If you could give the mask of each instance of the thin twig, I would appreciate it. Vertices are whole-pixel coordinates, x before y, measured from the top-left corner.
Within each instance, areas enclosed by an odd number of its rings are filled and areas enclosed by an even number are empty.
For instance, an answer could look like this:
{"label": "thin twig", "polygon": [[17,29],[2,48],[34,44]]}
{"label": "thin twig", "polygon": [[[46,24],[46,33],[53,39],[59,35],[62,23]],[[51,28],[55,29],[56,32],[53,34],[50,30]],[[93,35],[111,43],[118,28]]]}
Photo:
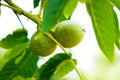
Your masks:
{"label": "thin twig", "polygon": [[18,19],[23,29],[25,29],[25,28],[18,14],[14,11],[14,12]]}

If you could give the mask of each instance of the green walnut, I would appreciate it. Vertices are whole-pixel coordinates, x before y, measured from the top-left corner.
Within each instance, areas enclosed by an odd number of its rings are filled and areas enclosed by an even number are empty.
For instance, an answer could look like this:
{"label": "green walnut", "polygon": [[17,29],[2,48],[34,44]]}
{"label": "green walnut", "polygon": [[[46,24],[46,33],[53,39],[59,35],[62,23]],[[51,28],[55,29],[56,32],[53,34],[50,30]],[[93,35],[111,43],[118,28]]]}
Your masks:
{"label": "green walnut", "polygon": [[55,31],[54,32],[54,37],[62,46],[66,48],[70,48],[75,46],[80,43],[84,36],[84,33],[80,24],[77,22],[69,20],[64,20],[66,21],[63,21],[57,24],[56,27]]}
{"label": "green walnut", "polygon": [[53,53],[53,52],[56,48],[57,44],[51,39],[46,35],[44,33],[40,32],[36,31],[38,32],[35,32],[31,38],[30,43],[30,48],[33,53],[37,55],[45,57],[43,56],[47,56]]}

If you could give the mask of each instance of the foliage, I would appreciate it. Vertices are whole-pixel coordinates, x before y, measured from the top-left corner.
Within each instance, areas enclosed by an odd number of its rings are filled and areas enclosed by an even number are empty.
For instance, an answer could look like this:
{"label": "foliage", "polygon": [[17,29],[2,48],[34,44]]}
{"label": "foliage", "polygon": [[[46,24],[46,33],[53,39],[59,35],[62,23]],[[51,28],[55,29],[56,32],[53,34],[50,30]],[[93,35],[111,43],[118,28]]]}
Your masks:
{"label": "foliage", "polygon": [[35,0],[33,1],[34,7],[35,9],[38,5],[39,7],[39,4],[40,0]]}
{"label": "foliage", "polygon": [[[41,31],[44,31],[42,32],[47,31],[54,28],[56,23],[59,21],[61,21],[69,18],[76,7],[77,3],[77,0],[72,1],[74,0],[68,0],[64,1],[60,0],[48,0],[48,3],[47,3],[45,8],[43,12],[43,22],[42,26],[45,26],[43,27],[42,27]],[[56,8],[53,8],[54,7]],[[50,9],[51,8],[53,9]]]}
{"label": "foliage", "polygon": [[[26,78],[31,77],[37,68],[37,66],[38,56],[32,54],[29,49],[26,49],[26,50],[22,52],[17,56],[11,60],[8,61],[4,66],[0,72],[0,77],[1,75],[0,80],[8,80],[9,79],[10,80],[14,78],[15,76],[20,75]],[[31,65],[32,63],[32,67]]]}
{"label": "foliage", "polygon": [[26,37],[27,35],[27,31],[23,29],[19,29],[15,31],[14,30],[13,34],[10,34],[5,37],[7,38],[3,38],[0,42],[0,47],[6,48],[7,49],[11,48],[16,45],[22,44],[28,42],[28,38]]}
{"label": "foliage", "polygon": [[[116,26],[115,22],[117,21],[116,19],[118,18],[114,18],[114,17],[113,13],[114,15],[113,7],[111,6],[109,1],[105,0],[95,1],[97,0],[87,0],[86,4],[87,8],[87,9],[92,20],[93,26],[96,36],[98,43],[100,47],[104,53],[112,63],[114,59],[114,51],[115,35],[115,30],[116,32],[115,28]],[[111,37],[110,41],[109,38],[109,37]],[[103,5],[100,7],[98,6]],[[104,4],[105,3],[107,4]]]}
{"label": "foliage", "polygon": [[[14,13],[18,15],[17,17],[19,18],[19,15],[23,15],[30,19],[37,24],[37,25],[36,29],[44,33],[50,33],[52,34],[56,24],[62,21],[70,19],[76,7],[79,2],[85,4],[86,6],[86,10],[87,10],[92,22],[94,31],[99,47],[106,57],[111,63],[114,63],[115,47],[116,46],[119,50],[120,48],[120,38],[119,23],[117,15],[114,9],[115,6],[119,11],[120,9],[120,1],[118,0],[33,0],[33,5],[34,9],[38,7],[40,8],[37,14],[33,14],[28,12],[21,8],[11,0],[0,0],[0,12],[2,11],[1,6],[5,6],[13,10]],[[32,52],[29,48],[29,41],[31,41],[27,38],[28,36],[28,31],[23,28],[24,29],[19,29],[15,30],[12,34],[9,34],[4,38],[0,40],[0,48],[6,50],[0,53],[4,55],[0,56],[0,80],[12,80],[20,76],[23,78],[33,78],[37,80],[56,80],[61,78],[67,74],[74,69],[78,75],[81,80],[84,80],[79,72],[76,67],[76,64],[77,60],[72,58],[72,55],[67,52],[62,45],[57,42],[52,36],[49,36],[52,40],[56,42],[58,46],[60,46],[64,53],[60,53],[55,55],[52,57],[45,63],[40,67],[37,66],[37,63],[40,57],[36,56]],[[2,3],[6,2],[5,3],[5,4]],[[22,23],[21,26],[23,26]],[[20,19],[19,20],[21,23]]]}
{"label": "foliage", "polygon": [[[48,80],[46,79],[53,80],[58,80],[59,79],[70,71],[75,67],[69,63],[71,63],[71,57],[63,53],[58,53],[60,54],[57,54],[51,58],[44,64],[42,65],[40,69],[39,68],[35,74],[37,75],[35,75],[37,79],[38,80]],[[76,60],[73,61],[76,63]]]}

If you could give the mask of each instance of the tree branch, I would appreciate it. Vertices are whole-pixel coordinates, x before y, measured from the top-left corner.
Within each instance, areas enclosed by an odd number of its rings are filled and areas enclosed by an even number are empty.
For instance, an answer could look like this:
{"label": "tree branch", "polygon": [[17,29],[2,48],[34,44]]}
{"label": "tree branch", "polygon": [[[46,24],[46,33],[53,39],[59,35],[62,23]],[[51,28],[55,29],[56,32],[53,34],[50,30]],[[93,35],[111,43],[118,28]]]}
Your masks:
{"label": "tree branch", "polygon": [[[40,17],[37,16],[27,12],[12,2],[11,0],[4,0],[8,5],[12,6],[8,8],[11,8],[13,11],[15,11],[15,12],[25,16],[33,21],[39,25],[41,24],[41,20],[40,20]],[[12,7],[12,8],[11,7]]]}

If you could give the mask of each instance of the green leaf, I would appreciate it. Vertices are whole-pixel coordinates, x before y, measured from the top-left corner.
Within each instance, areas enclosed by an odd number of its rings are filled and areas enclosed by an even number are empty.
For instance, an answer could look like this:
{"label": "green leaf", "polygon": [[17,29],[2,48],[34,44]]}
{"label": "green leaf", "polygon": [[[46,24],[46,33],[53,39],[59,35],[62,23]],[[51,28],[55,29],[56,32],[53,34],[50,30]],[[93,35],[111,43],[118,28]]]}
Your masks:
{"label": "green leaf", "polygon": [[69,18],[75,9],[77,5],[78,1],[79,0],[69,0],[67,4],[66,5],[66,6],[63,11],[64,14],[67,19]]}
{"label": "green leaf", "polygon": [[[0,17],[1,15],[1,4],[0,6]],[[1,1],[0,0],[0,2],[1,2]]]}
{"label": "green leaf", "polygon": [[120,50],[120,39],[115,42],[118,49]]}
{"label": "green leaf", "polygon": [[23,44],[17,45],[11,48],[6,50],[4,54],[0,59],[0,63],[4,63],[5,65],[5,63],[19,55],[26,47],[28,44],[26,43],[27,44]]}
{"label": "green leaf", "polygon": [[41,32],[45,32],[50,30],[53,29],[59,20],[59,18],[60,20],[62,15],[63,17],[63,12],[64,8],[69,0],[48,0],[48,1],[44,9],[43,14],[43,20],[42,18],[43,22],[42,25]]}
{"label": "green leaf", "polygon": [[43,10],[46,5],[48,0],[42,0],[41,3],[41,10],[42,12],[42,8]]}
{"label": "green leaf", "polygon": [[19,75],[17,76],[16,76],[11,80],[29,80],[31,79],[26,79]]}
{"label": "green leaf", "polygon": [[114,60],[114,51],[115,35],[115,29],[116,25],[115,25],[114,21],[116,21],[114,16],[113,13],[113,8],[110,1],[108,0],[86,0],[86,6],[89,14],[91,18],[95,34],[100,48],[109,60],[109,61],[113,62]]}
{"label": "green leaf", "polygon": [[85,0],[78,0],[82,3],[85,3]]}
{"label": "green leaf", "polygon": [[[35,73],[36,79],[37,80],[50,80],[51,76],[54,75],[53,77],[57,76],[57,74],[61,73],[59,71],[60,69],[64,69],[65,67],[64,63],[65,65],[66,63],[65,59],[66,60],[70,60],[72,58],[68,55],[63,53],[58,53],[60,54],[57,54],[51,58],[38,69],[36,75]],[[63,74],[61,74],[59,78],[63,76],[70,71],[72,70],[70,69],[69,67],[67,71],[66,69],[66,73],[65,71]],[[68,64],[67,63],[66,67],[67,69]]]}
{"label": "green leaf", "polygon": [[120,51],[120,32],[119,30],[118,39],[116,41],[116,45]]}
{"label": "green leaf", "polygon": [[116,31],[115,38],[115,43],[119,50],[120,48],[120,37],[119,32],[120,34],[119,28],[119,24],[118,20],[117,15],[114,10],[113,14],[115,19],[114,18],[115,22],[114,20],[116,26],[115,27],[115,33]]}
{"label": "green leaf", "polygon": [[39,57],[31,53],[29,49],[24,50],[20,55],[19,55],[13,59],[11,60],[7,63],[5,65],[1,71],[0,72],[0,80],[10,80],[14,78],[15,76],[20,75],[24,77],[25,78],[32,77],[34,72],[37,68],[37,62],[39,58],[37,58]]}
{"label": "green leaf", "polygon": [[[67,59],[63,61],[57,66],[56,70],[52,76],[51,76],[50,80],[58,80],[62,77],[66,75],[68,73],[74,69],[73,63],[72,65],[71,63],[71,59]],[[73,60],[75,64],[77,64],[77,60]]]}
{"label": "green leaf", "polygon": [[34,8],[38,7],[39,5],[40,0],[33,0]]}
{"label": "green leaf", "polygon": [[120,10],[120,0],[111,0],[116,7]]}
{"label": "green leaf", "polygon": [[14,30],[13,34],[10,34],[8,35],[0,41],[0,47],[6,48],[6,49],[14,47],[16,45],[17,45],[28,42],[27,33],[27,31],[23,29],[19,29],[15,31]]}

